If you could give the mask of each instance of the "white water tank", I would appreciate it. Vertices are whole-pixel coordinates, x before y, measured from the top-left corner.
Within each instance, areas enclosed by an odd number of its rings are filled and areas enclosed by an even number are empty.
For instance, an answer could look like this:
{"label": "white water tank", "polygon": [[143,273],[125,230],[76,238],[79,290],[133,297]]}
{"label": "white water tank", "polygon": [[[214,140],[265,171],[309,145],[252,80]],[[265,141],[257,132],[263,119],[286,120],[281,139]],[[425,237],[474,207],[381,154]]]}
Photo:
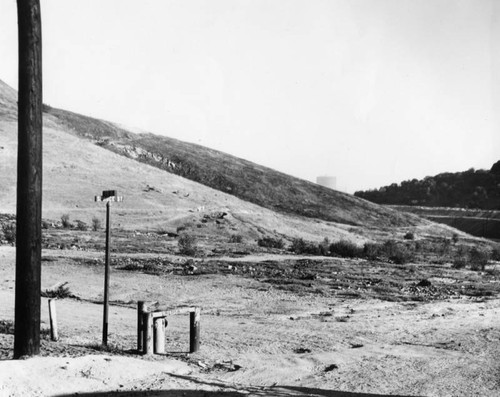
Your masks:
{"label": "white water tank", "polygon": [[336,189],[336,183],[337,181],[335,176],[318,176],[316,179],[316,183],[322,186],[332,189]]}

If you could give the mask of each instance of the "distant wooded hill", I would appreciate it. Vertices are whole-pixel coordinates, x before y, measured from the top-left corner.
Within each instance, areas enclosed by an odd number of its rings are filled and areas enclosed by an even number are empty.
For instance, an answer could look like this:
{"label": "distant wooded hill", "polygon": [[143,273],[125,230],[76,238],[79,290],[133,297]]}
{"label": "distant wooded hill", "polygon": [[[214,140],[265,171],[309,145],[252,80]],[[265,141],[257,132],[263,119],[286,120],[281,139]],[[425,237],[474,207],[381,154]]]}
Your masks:
{"label": "distant wooded hill", "polygon": [[464,172],[450,173],[442,173],[435,176],[429,176],[421,180],[414,179],[396,183],[373,190],[354,192],[356,196],[378,204],[405,205],[439,207],[449,207],[483,209],[487,210],[500,209],[500,161],[498,161],[488,170],[478,170],[470,169]]}

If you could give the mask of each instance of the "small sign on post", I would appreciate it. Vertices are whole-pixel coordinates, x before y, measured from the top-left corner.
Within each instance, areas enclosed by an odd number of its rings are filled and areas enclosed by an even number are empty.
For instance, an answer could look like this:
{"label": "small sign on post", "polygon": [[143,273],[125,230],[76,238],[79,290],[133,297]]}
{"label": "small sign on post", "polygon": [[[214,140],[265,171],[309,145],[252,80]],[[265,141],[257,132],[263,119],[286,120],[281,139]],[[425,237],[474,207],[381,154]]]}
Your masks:
{"label": "small sign on post", "polygon": [[112,201],[119,202],[123,201],[123,197],[117,195],[117,190],[107,190],[102,192],[102,196],[95,196],[95,201],[102,201],[106,202],[106,237],[105,260],[105,269],[104,292],[103,328],[102,345],[107,347],[108,327],[109,298],[109,275],[110,259],[109,261],[110,251],[110,204]]}

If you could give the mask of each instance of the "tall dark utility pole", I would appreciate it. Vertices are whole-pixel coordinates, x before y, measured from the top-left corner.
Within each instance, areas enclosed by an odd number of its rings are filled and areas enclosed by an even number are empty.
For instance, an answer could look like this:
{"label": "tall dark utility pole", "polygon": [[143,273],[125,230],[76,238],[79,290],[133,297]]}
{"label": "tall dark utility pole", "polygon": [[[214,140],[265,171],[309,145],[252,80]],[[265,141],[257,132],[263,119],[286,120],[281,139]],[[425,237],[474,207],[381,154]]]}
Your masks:
{"label": "tall dark utility pole", "polygon": [[41,264],[41,226],[42,192],[42,56],[40,0],[17,0],[19,56],[18,145],[17,212],[15,313],[14,358],[40,354],[40,312]]}

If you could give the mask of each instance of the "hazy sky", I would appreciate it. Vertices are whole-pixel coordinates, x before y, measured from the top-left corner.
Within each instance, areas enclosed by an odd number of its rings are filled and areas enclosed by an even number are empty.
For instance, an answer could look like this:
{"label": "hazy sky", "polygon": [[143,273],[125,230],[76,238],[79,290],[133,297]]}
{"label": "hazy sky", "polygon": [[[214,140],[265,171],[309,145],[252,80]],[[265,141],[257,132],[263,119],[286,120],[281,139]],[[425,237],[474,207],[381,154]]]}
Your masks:
{"label": "hazy sky", "polygon": [[[447,171],[462,171],[471,167],[488,168],[500,158],[500,0],[104,0],[42,0],[44,103],[215,148],[308,180],[320,175],[335,175],[340,189],[351,192]],[[0,79],[17,88],[17,17],[15,0],[0,0]]]}

